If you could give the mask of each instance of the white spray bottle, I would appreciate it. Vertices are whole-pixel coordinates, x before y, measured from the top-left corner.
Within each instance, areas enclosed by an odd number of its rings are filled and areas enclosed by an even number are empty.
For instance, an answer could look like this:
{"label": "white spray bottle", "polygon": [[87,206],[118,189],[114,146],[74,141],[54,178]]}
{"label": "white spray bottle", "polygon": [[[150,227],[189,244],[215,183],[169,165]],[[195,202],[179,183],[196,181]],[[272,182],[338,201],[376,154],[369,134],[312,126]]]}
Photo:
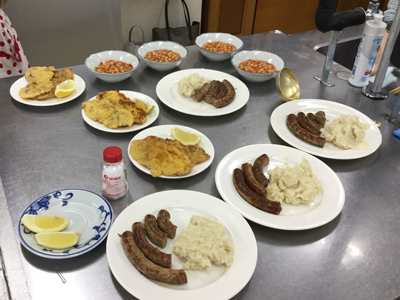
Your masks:
{"label": "white spray bottle", "polygon": [[386,27],[386,23],[382,22],[383,15],[379,14],[374,14],[373,20],[368,20],[365,25],[362,37],[359,45],[357,54],[350,78],[349,79],[349,83],[354,86],[358,87],[362,87],[368,85],[368,79],[370,75],[381,44]]}

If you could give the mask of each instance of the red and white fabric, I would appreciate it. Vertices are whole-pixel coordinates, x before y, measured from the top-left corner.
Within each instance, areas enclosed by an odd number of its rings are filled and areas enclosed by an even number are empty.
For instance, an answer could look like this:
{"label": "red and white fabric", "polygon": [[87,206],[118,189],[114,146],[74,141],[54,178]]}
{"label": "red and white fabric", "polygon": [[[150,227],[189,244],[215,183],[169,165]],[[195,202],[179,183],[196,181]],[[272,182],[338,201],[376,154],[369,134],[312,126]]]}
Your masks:
{"label": "red and white fabric", "polygon": [[2,9],[0,9],[0,78],[8,77],[12,76],[21,75],[25,73],[29,68],[29,64],[21,45],[17,33],[8,17]]}

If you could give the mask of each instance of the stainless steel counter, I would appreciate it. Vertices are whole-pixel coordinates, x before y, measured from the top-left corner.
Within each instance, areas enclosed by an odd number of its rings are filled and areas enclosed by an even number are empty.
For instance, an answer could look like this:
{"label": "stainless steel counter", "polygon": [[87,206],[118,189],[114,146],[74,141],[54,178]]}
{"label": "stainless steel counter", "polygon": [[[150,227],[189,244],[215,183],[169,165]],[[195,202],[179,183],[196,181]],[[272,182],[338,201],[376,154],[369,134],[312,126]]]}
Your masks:
{"label": "stainless steel counter", "polygon": [[[2,188],[0,192],[0,245],[10,292],[13,299],[135,299],[122,288],[110,272],[106,259],[105,242],[87,254],[67,260],[50,260],[36,256],[21,246],[16,234],[19,219],[24,209],[33,201],[51,191],[67,188],[81,188],[100,193],[100,165],[103,149],[111,145],[119,146],[127,159],[127,145],[135,133],[112,134],[99,131],[86,125],[81,116],[81,103],[100,92],[113,89],[132,90],[146,94],[159,102],[160,114],[154,125],[177,124],[193,127],[207,135],[213,143],[216,151],[214,162],[207,170],[196,176],[179,180],[166,180],[149,177],[128,163],[129,194],[125,199],[111,203],[116,216],[126,207],[137,199],[155,192],[173,189],[195,190],[221,198],[215,186],[214,175],[219,161],[231,151],[249,144],[267,143],[287,145],[273,132],[269,122],[272,111],[282,103],[276,91],[274,79],[263,84],[244,81],[250,90],[250,99],[247,105],[239,111],[225,116],[204,118],[186,115],[170,109],[157,99],[155,88],[158,81],[167,74],[149,69],[142,64],[127,81],[115,84],[109,84],[99,81],[82,65],[72,67],[73,71],[86,81],[86,90],[78,99],[62,105],[50,107],[33,107],[24,105],[12,99],[8,90],[17,77],[0,80],[0,172]],[[373,119],[381,121],[382,145],[376,152],[367,157],[350,161],[322,160],[333,169],[342,181],[346,194],[346,202],[341,214],[331,222],[319,228],[303,231],[284,231],[267,228],[249,221],[257,240],[259,258],[254,275],[246,287],[233,299],[393,299],[400,296],[400,252],[398,186],[400,179],[400,140],[392,135],[395,126],[381,118],[380,113],[389,113],[395,102],[394,95],[384,101],[373,101],[362,95],[360,91],[331,74],[329,79],[337,85],[332,88],[326,87],[311,77],[322,72],[324,56],[299,43],[294,39],[278,31],[243,37],[246,49],[263,49],[280,55],[299,78],[302,99],[313,98],[332,100],[358,109]],[[215,69],[239,77],[229,60],[222,62],[209,62],[192,45],[187,59],[176,69],[203,68]],[[338,65],[334,65],[332,71],[348,70]],[[64,284],[57,271],[66,279]]]}

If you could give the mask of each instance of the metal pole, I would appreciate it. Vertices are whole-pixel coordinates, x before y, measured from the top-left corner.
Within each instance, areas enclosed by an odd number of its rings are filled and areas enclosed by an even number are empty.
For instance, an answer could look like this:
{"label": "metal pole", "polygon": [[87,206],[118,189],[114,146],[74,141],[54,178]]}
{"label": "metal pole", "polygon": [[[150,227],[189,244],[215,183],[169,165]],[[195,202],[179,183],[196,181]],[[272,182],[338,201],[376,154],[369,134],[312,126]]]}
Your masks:
{"label": "metal pole", "polygon": [[367,86],[362,89],[362,93],[366,96],[373,99],[386,99],[388,96],[388,92],[384,89],[382,89],[382,85],[385,78],[386,74],[389,64],[390,57],[392,53],[394,45],[399,34],[400,28],[400,5],[398,5],[396,12],[395,17],[391,26],[387,42],[383,52],[381,61],[378,68],[375,79],[373,83],[369,83]]}
{"label": "metal pole", "polygon": [[326,57],[323,70],[321,76],[317,75],[313,76],[313,78],[330,87],[334,86],[335,84],[331,83],[333,82],[328,81],[329,75],[333,61],[333,59],[335,52],[337,44],[340,38],[342,32],[340,31],[332,31],[332,33],[331,38]]}

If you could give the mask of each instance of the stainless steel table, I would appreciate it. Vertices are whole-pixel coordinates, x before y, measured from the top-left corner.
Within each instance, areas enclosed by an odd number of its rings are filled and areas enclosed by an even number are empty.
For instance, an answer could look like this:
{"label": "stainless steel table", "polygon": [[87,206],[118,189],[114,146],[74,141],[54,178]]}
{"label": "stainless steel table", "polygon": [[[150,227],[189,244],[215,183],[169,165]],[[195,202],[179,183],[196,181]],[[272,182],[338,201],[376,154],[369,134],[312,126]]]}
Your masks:
{"label": "stainless steel table", "polygon": [[[186,115],[170,109],[157,99],[155,88],[158,81],[169,72],[156,72],[142,64],[129,79],[117,84],[109,84],[96,79],[82,64],[71,68],[86,81],[86,90],[78,99],[62,105],[50,107],[33,107],[24,105],[12,99],[9,93],[10,86],[17,78],[0,79],[0,171],[1,179],[0,200],[1,250],[10,294],[13,299],[133,299],[112,276],[107,264],[104,242],[92,251],[79,257],[65,260],[51,260],[39,257],[25,250],[17,238],[18,221],[23,211],[32,201],[49,192],[65,188],[81,188],[100,193],[100,165],[103,149],[111,145],[119,146],[127,160],[127,145],[135,133],[113,134],[98,131],[85,124],[81,116],[81,103],[102,91],[116,89],[137,91],[148,95],[159,102],[160,114],[154,125],[177,124],[193,127],[207,135],[213,143],[216,151],[215,160],[205,172],[190,178],[178,180],[155,179],[139,171],[128,161],[129,194],[125,199],[111,203],[116,216],[131,203],[144,196],[155,192],[173,189],[195,190],[221,198],[215,186],[214,176],[218,163],[226,154],[242,146],[261,143],[286,144],[274,133],[269,122],[272,111],[282,103],[277,93],[274,80],[262,83],[245,82],[250,91],[250,100],[243,109],[225,116],[204,118]],[[326,87],[311,77],[322,72],[325,57],[279,31],[243,37],[246,49],[262,49],[278,54],[295,73],[299,79],[302,99],[311,98],[325,99],[343,103],[360,110],[371,118],[382,122],[383,143],[376,152],[367,157],[348,161],[321,159],[336,172],[345,187],[346,201],[341,214],[331,222],[319,228],[302,231],[284,231],[267,228],[249,221],[257,240],[259,257],[254,275],[246,287],[233,299],[394,299],[400,295],[400,244],[399,227],[400,208],[398,200],[400,141],[391,134],[396,127],[381,117],[380,113],[389,113],[395,101],[394,96],[384,101],[373,101],[363,96],[359,90],[331,74],[329,79],[337,85],[332,88]],[[229,60],[222,62],[212,62],[203,57],[195,47],[191,45],[188,58],[176,69],[203,68],[215,69],[239,77]],[[347,70],[339,65],[334,65],[332,71]],[[64,284],[60,274],[66,279]]]}

